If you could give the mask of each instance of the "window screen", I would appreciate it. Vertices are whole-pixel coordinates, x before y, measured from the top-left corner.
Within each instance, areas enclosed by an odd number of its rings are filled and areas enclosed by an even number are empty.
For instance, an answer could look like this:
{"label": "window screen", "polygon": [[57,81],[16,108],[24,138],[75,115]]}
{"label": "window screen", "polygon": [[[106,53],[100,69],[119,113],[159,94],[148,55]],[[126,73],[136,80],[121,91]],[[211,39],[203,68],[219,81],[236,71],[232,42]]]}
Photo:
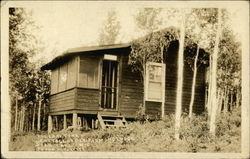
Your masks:
{"label": "window screen", "polygon": [[99,58],[81,57],[80,62],[79,85],[80,87],[89,88],[99,88],[99,83],[98,76],[99,70],[98,72],[99,64]]}
{"label": "window screen", "polygon": [[59,91],[61,91],[66,90],[67,80],[67,63],[65,64],[60,67],[59,76]]}
{"label": "window screen", "polygon": [[51,82],[51,94],[57,93],[58,91],[58,69],[54,69],[53,71],[52,69]]}
{"label": "window screen", "polygon": [[75,59],[71,59],[73,60],[69,61],[68,66],[68,72],[67,85],[67,89],[68,89],[72,88],[76,86],[76,74],[77,76],[76,72],[77,68],[76,67],[76,61]]}

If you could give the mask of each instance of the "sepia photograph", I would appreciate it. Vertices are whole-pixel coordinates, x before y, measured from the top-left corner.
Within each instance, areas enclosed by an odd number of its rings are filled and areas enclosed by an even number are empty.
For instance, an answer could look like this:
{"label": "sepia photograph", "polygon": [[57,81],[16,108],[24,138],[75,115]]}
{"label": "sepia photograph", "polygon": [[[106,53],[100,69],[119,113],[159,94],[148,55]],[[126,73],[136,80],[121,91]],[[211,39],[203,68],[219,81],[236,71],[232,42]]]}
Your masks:
{"label": "sepia photograph", "polygon": [[249,12],[249,3],[245,1],[206,1],[202,2],[188,1],[35,1],[1,1],[1,157],[6,158],[138,158],[249,158]]}

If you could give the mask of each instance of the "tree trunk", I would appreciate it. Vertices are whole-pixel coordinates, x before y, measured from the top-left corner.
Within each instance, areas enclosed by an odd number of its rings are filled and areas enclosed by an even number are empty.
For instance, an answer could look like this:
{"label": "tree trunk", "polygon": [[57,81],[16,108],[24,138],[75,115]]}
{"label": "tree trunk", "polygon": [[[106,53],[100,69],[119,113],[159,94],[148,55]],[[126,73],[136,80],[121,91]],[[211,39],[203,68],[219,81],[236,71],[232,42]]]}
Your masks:
{"label": "tree trunk", "polygon": [[226,113],[228,109],[228,90],[227,85],[225,89],[225,94],[224,107],[223,113]]}
{"label": "tree trunk", "polygon": [[146,58],[144,53],[143,62],[143,86],[144,90],[143,99],[143,106],[144,110],[143,108],[144,112],[143,112],[145,115],[146,107],[146,78],[145,80],[146,76]]}
{"label": "tree trunk", "polygon": [[22,106],[21,109],[21,120],[20,118],[21,122],[21,127],[20,125],[21,128],[20,129],[22,133],[24,129],[24,125],[25,111],[24,106]]}
{"label": "tree trunk", "polygon": [[180,42],[179,46],[178,57],[178,74],[177,83],[176,100],[176,104],[175,121],[175,139],[179,140],[179,132],[181,119],[182,105],[182,96],[183,78],[183,70],[184,60],[183,62],[184,54],[184,47],[185,29],[185,13],[183,13],[182,17],[182,21],[180,33],[180,37],[179,42]]}
{"label": "tree trunk", "polygon": [[[210,62],[209,67],[210,65],[209,70],[209,75],[208,90],[208,95],[207,110],[209,118],[211,115],[211,91],[212,77],[212,56],[210,53],[210,55],[209,59],[210,57],[209,64]],[[209,119],[210,121],[210,118]]]}
{"label": "tree trunk", "polygon": [[231,111],[233,107],[233,93],[234,95],[233,90],[231,90],[230,93],[230,104],[229,111]]}
{"label": "tree trunk", "polygon": [[46,123],[46,103],[44,101],[43,106],[45,107],[43,107],[44,109],[43,114],[44,112],[43,117],[43,125],[47,124]]}
{"label": "tree trunk", "polygon": [[193,108],[195,93],[196,82],[197,70],[197,64],[199,53],[199,45],[197,45],[196,58],[195,56],[194,67],[194,71],[193,75],[192,88],[191,98],[189,106],[189,118],[193,117],[192,116],[193,110]]}
{"label": "tree trunk", "polygon": [[218,105],[218,109],[217,112],[218,110],[217,114],[220,115],[222,107],[224,96],[224,91],[220,89],[218,95],[219,93],[219,98],[218,96],[219,101]]}
{"label": "tree trunk", "polygon": [[33,106],[33,113],[32,126],[32,131],[36,130],[35,129],[35,113],[36,107],[36,103],[34,103]]}
{"label": "tree trunk", "polygon": [[17,121],[18,107],[18,96],[16,96],[16,103],[15,116],[15,131],[17,131]]}
{"label": "tree trunk", "polygon": [[41,100],[41,96],[40,95],[38,101],[39,99],[38,107],[38,115],[37,120],[38,118],[37,123],[37,131],[40,131],[40,127],[41,127],[40,123],[42,123],[40,121],[41,117],[40,119],[41,109],[41,105],[42,101]]}
{"label": "tree trunk", "polygon": [[29,116],[29,131],[32,131],[32,107],[30,107],[29,111],[30,109]]}
{"label": "tree trunk", "polygon": [[237,89],[236,98],[236,108],[238,108],[240,104],[240,89]]}
{"label": "tree trunk", "polygon": [[210,104],[211,110],[210,127],[210,133],[214,135],[215,135],[216,123],[215,125],[216,119],[216,114],[218,105],[217,104],[216,89],[217,91],[217,61],[219,46],[220,35],[221,29],[221,9],[218,9],[218,27],[216,35],[215,44],[215,46],[212,58],[212,77],[211,94],[211,106]]}
{"label": "tree trunk", "polygon": [[18,119],[20,120],[17,120],[17,131],[20,131],[20,125],[21,121],[20,123],[21,113],[21,107],[18,113]]}
{"label": "tree trunk", "polygon": [[[163,70],[163,65],[162,67],[162,76],[163,74],[162,80],[163,78],[162,85],[162,96],[161,111],[162,111],[161,114],[162,120],[164,118],[165,114],[165,71],[164,73],[165,69],[165,66]],[[164,64],[164,46],[161,46],[161,63]]]}
{"label": "tree trunk", "polygon": [[18,131],[22,132],[22,124],[23,112],[22,114],[23,110],[21,105],[20,118],[20,130]]}

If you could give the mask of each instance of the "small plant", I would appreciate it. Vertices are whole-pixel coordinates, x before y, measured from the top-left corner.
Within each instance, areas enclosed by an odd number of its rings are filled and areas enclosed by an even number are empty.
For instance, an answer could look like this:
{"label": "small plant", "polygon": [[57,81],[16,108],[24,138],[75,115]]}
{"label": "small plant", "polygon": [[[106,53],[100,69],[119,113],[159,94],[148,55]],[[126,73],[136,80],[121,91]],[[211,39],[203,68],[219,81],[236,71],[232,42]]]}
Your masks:
{"label": "small plant", "polygon": [[136,115],[135,119],[138,121],[140,121],[140,123],[145,123],[143,122],[148,121],[149,117],[146,115],[145,110],[146,112],[145,105],[144,107],[141,103],[137,112],[136,111]]}

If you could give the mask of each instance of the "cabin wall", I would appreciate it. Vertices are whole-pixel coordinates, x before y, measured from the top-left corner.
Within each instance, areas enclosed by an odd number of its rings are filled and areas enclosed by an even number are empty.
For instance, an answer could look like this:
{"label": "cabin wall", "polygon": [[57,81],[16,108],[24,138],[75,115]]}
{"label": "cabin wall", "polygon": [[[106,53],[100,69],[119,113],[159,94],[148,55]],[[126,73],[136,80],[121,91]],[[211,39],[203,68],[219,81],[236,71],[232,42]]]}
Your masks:
{"label": "cabin wall", "polygon": [[76,97],[75,95],[76,89],[71,89],[69,90],[55,94],[50,96],[50,103],[49,112],[52,113],[57,112],[70,110],[74,109],[75,105],[75,101]]}
{"label": "cabin wall", "polygon": [[[202,66],[198,67],[196,82],[195,91],[195,95],[193,108],[193,112],[198,114],[203,112],[205,107],[204,108],[205,102],[205,67],[203,66]],[[183,85],[183,102],[182,100],[183,106],[183,111],[188,112],[189,108],[189,104],[191,99],[191,93],[193,76],[193,72],[191,68],[188,64],[185,64],[184,71],[185,71]]]}
{"label": "cabin wall", "polygon": [[177,81],[177,69],[178,49],[178,42],[175,42],[171,44],[168,49],[166,53],[165,51],[165,62],[166,66],[165,85],[165,114],[173,113],[175,111],[176,99]]}
{"label": "cabin wall", "polygon": [[[166,85],[165,96],[165,114],[169,114],[170,113],[175,112],[176,99],[177,81],[177,75],[178,67],[177,63],[178,57],[178,42],[177,44],[176,42],[171,44],[165,56],[166,70],[166,80],[165,87]],[[197,72],[196,83],[195,92],[195,96],[193,108],[193,112],[198,114],[203,112],[205,107],[205,66],[201,64],[198,68]],[[182,108],[184,112],[188,112],[189,111],[189,107],[192,91],[191,93],[193,76],[193,71],[189,64],[186,62],[184,62],[183,84],[182,104],[183,106]],[[184,58],[184,60],[187,55],[189,54],[185,53]]]}
{"label": "cabin wall", "polygon": [[119,108],[119,112],[126,117],[134,117],[136,116],[136,112],[139,110],[139,106],[143,104],[143,87],[141,79],[138,73],[133,73],[131,70],[130,66],[128,66],[128,54],[125,54],[122,58],[121,66],[120,81],[120,91],[119,98],[120,96]]}
{"label": "cabin wall", "polygon": [[[67,81],[67,85],[70,86],[69,89],[52,94],[50,98],[50,112],[58,112],[74,110],[80,113],[93,114],[103,110],[100,107],[100,83],[93,88],[82,88],[77,80],[81,78],[70,70],[77,70],[74,72],[80,72],[80,58],[75,57],[75,63],[68,65],[68,79],[72,78],[73,84]],[[129,55],[130,49],[123,49],[115,52],[114,51],[102,52],[95,55],[100,59],[103,53],[123,55],[118,57],[119,61],[118,100],[118,104],[117,108],[118,112],[128,118],[132,118],[136,117],[136,113],[139,109],[139,106],[143,104],[143,82],[139,73],[132,72],[132,68],[128,64]],[[177,77],[177,61],[178,43],[170,46],[164,56],[166,65],[165,102],[165,114],[173,113],[175,111],[176,99]],[[196,91],[194,105],[194,113],[199,113],[204,111],[205,93],[205,67],[201,65],[198,70],[196,85]],[[188,108],[191,96],[191,91],[193,72],[190,66],[186,62],[184,66],[183,97],[183,110],[188,112]],[[161,102],[154,102],[146,101],[146,114],[153,118],[161,116]],[[101,79],[101,69],[102,71],[101,63],[96,62],[96,66],[99,65],[99,79]],[[55,74],[54,77],[59,78],[59,74]]]}
{"label": "cabin wall", "polygon": [[[120,97],[120,102],[119,111],[127,117],[135,117],[136,113],[139,109],[139,106],[143,104],[143,84],[141,79],[139,73],[133,73],[131,69],[128,65],[128,54],[124,54],[122,62],[121,80]],[[175,111],[176,99],[177,79],[177,75],[178,43],[173,43],[168,49],[165,55],[166,70],[166,74],[165,79],[166,79],[165,86],[165,114],[174,113]],[[196,113],[200,113],[204,111],[205,99],[205,66],[201,65],[202,66],[198,67],[195,90],[196,90],[193,110],[195,114]],[[183,111],[188,112],[191,95],[192,80],[193,76],[193,72],[190,66],[185,61],[184,65],[183,84],[182,104],[183,102]],[[161,102],[156,102],[146,101],[146,107],[145,112],[149,117],[154,118],[161,116]]]}
{"label": "cabin wall", "polygon": [[98,89],[91,89],[77,88],[76,98],[76,107],[75,109],[88,112],[89,111],[91,113],[96,113],[99,109],[99,100],[100,90]]}

